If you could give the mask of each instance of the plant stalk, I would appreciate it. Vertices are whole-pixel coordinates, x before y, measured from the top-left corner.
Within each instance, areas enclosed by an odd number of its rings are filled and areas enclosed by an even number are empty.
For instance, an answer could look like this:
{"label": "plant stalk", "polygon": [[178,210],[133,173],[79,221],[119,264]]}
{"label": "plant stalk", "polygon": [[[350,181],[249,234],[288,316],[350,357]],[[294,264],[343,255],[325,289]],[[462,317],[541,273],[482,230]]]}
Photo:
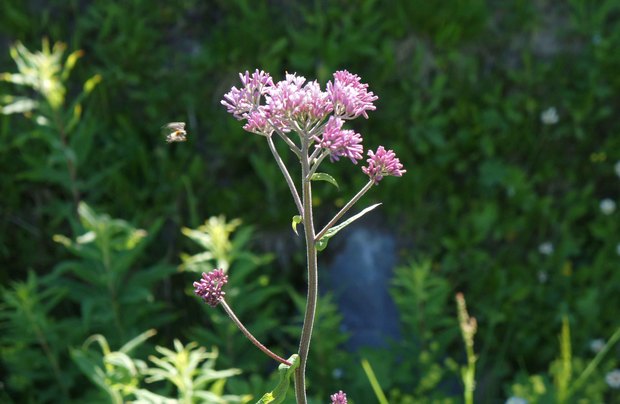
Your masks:
{"label": "plant stalk", "polygon": [[288,361],[279,356],[270,350],[257,340],[241,322],[234,313],[233,311],[223,298],[220,302],[228,316],[230,317],[233,322],[252,343],[263,352],[270,357],[275,360],[288,366],[292,366],[292,364]]}
{"label": "plant stalk", "polygon": [[296,399],[298,404],[307,404],[305,381],[305,372],[307,359],[309,351],[317,303],[318,287],[318,277],[317,252],[315,242],[315,237],[312,207],[312,201],[311,182],[308,176],[310,169],[310,163],[308,155],[309,141],[302,141],[302,157],[301,161],[302,171],[302,185],[303,219],[306,247],[308,278],[308,286],[306,308],[300,341],[299,351],[300,365],[295,374],[295,385]]}
{"label": "plant stalk", "polygon": [[303,216],[303,209],[301,201],[298,193],[294,183],[285,165],[276,149],[271,136],[267,136],[267,141],[270,149],[278,166],[282,172],[292,195],[294,201],[298,210],[298,213]]}

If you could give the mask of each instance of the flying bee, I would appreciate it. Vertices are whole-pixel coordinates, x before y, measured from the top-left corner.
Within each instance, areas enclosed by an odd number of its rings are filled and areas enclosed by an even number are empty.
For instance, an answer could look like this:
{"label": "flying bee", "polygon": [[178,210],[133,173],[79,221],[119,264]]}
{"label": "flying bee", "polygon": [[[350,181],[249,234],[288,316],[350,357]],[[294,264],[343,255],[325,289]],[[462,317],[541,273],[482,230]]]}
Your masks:
{"label": "flying bee", "polygon": [[181,142],[186,141],[187,132],[185,130],[185,122],[172,122],[162,126],[162,131],[166,136],[166,140],[168,143],[177,142]]}

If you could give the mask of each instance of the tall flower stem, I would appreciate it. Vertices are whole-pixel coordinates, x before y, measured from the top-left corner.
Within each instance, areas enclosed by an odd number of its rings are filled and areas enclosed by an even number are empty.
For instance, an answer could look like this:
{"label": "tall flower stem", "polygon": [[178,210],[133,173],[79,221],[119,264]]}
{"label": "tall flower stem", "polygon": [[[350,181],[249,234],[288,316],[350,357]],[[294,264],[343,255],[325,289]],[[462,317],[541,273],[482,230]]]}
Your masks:
{"label": "tall flower stem", "polygon": [[263,352],[270,357],[275,360],[288,366],[293,366],[290,362],[277,355],[267,348],[254,337],[241,322],[236,316],[230,307],[223,298],[219,302],[233,322],[252,343]]}
{"label": "tall flower stem", "polygon": [[306,308],[300,341],[299,351],[300,365],[295,374],[295,388],[297,404],[306,404],[305,370],[309,351],[317,303],[318,285],[318,277],[317,252],[315,244],[315,237],[312,207],[312,201],[311,182],[308,176],[310,169],[310,163],[308,153],[309,141],[302,141],[302,156],[301,160],[302,176],[302,185],[303,219],[306,247],[308,278],[308,287]]}

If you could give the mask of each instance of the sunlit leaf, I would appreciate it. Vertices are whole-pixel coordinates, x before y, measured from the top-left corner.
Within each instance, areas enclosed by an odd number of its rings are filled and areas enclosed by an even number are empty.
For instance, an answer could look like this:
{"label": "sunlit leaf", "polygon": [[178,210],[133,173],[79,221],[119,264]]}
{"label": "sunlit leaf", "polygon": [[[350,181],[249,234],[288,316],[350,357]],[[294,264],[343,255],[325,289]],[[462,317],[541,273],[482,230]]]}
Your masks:
{"label": "sunlit leaf", "polygon": [[302,216],[300,215],[294,215],[292,219],[292,228],[296,235],[298,235],[297,229],[297,225],[301,223],[302,221]]}
{"label": "sunlit leaf", "polygon": [[333,185],[337,188],[339,188],[339,186],[337,182],[331,175],[324,173],[314,173],[311,177],[312,182],[313,181],[324,181],[328,182]]}
{"label": "sunlit leaf", "polygon": [[284,364],[279,365],[278,369],[279,377],[279,383],[273,391],[264,394],[258,402],[257,400],[257,404],[279,404],[286,398],[286,394],[290,385],[290,379],[293,377],[295,369],[299,367],[300,360],[298,355],[294,354],[287,360],[293,365],[289,366]]}

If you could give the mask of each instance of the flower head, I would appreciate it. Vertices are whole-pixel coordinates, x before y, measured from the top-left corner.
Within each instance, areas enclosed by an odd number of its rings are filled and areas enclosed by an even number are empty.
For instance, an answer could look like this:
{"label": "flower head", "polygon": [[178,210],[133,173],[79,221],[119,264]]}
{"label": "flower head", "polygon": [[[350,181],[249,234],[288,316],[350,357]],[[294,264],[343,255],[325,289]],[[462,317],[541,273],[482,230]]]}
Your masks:
{"label": "flower head", "polygon": [[270,89],[268,96],[266,98],[266,110],[273,122],[276,122],[279,129],[285,132],[295,129],[299,126],[303,127],[321,120],[332,110],[331,105],[328,100],[327,94],[321,91],[319,84],[315,81],[304,84],[306,80],[304,77],[293,74],[287,74],[286,79],[276,83],[274,87]]}
{"label": "flower head", "polygon": [[251,76],[247,70],[244,74],[239,74],[243,87],[240,89],[233,87],[229,92],[225,94],[221,104],[227,108],[227,112],[231,113],[237,120],[247,119],[249,113],[255,109],[261,103],[261,99],[273,85],[272,77],[263,71],[256,70]]}
{"label": "flower head", "polygon": [[542,123],[546,125],[553,125],[559,122],[559,117],[557,111],[555,107],[550,107],[541,113],[540,118]]}
{"label": "flower head", "polygon": [[316,136],[313,139],[319,143],[314,147],[323,148],[329,151],[331,161],[338,161],[340,157],[344,157],[349,158],[356,165],[358,160],[362,159],[363,148],[361,144],[363,139],[360,134],[356,133],[352,130],[342,130],[343,120],[332,116],[329,119],[320,138]]}
{"label": "flower head", "polygon": [[620,369],[615,369],[606,374],[605,379],[606,382],[609,386],[610,387],[614,389],[620,389]]}
{"label": "flower head", "polygon": [[542,243],[538,246],[538,250],[541,254],[546,255],[550,255],[554,252],[554,248],[553,244],[549,241],[547,241]]}
{"label": "flower head", "polygon": [[273,132],[273,128],[269,123],[265,109],[263,106],[257,106],[255,110],[247,114],[247,123],[243,127],[244,130],[254,133],[266,136],[270,136]]}
{"label": "flower head", "polygon": [[213,307],[217,306],[226,293],[221,288],[228,282],[228,278],[222,269],[215,269],[208,273],[202,273],[202,278],[200,281],[192,283],[195,289],[194,293],[199,296],[208,304]]}
{"label": "flower head", "polygon": [[610,215],[615,212],[616,208],[616,203],[612,199],[606,198],[600,201],[600,209],[602,213],[606,215]]}
{"label": "flower head", "polygon": [[331,395],[330,397],[332,401],[331,404],[347,404],[347,400],[346,393],[340,390],[339,392]]}
{"label": "flower head", "polygon": [[327,94],[329,95],[336,116],[345,119],[351,119],[356,118],[361,115],[368,119],[366,111],[376,109],[373,102],[379,98],[372,92],[367,92],[368,84],[360,83],[360,77],[345,70],[334,72],[333,76],[334,80],[327,83]]}
{"label": "flower head", "polygon": [[385,150],[383,146],[379,146],[376,153],[369,149],[367,153],[369,157],[367,160],[369,166],[365,167],[362,167],[362,171],[366,174],[377,184],[382,180],[384,176],[395,176],[400,177],[407,171],[402,169],[403,167],[398,158],[397,158],[392,150]]}
{"label": "flower head", "polygon": [[589,346],[590,350],[594,353],[599,353],[605,346],[605,340],[600,338],[598,338],[590,341]]}

